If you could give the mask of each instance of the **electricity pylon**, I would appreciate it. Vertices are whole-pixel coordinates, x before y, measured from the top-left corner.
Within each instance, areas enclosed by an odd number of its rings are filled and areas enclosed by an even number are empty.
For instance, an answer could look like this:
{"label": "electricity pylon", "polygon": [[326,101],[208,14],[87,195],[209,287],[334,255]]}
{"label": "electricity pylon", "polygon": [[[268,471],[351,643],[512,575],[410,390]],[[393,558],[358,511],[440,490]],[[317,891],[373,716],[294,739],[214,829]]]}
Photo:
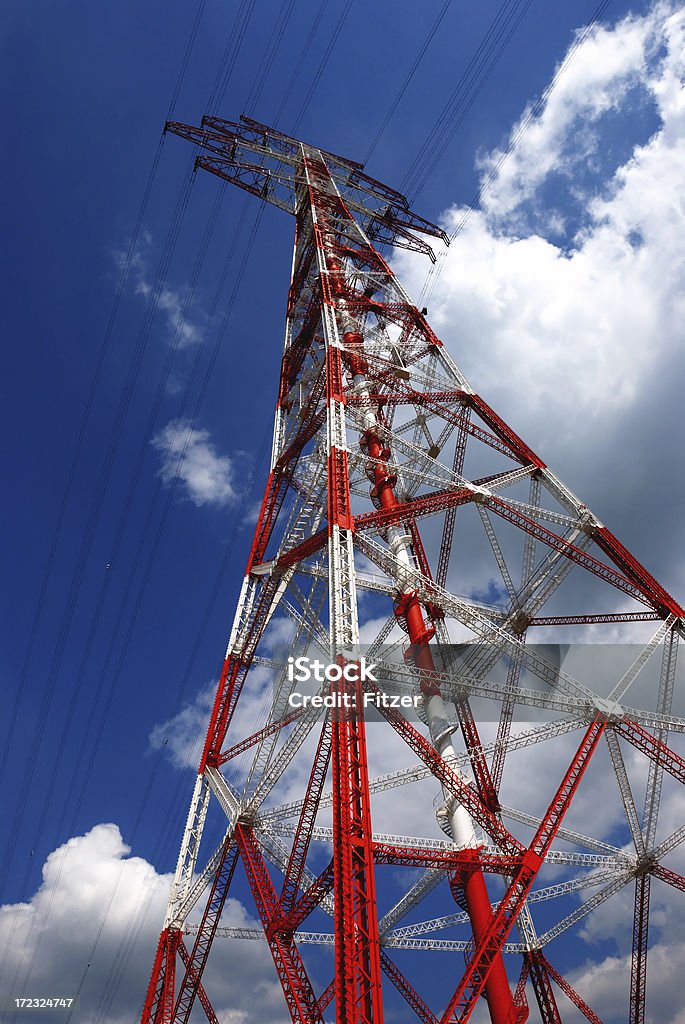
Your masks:
{"label": "electricity pylon", "polygon": [[[433,253],[421,234],[448,241],[442,230],[413,213],[402,195],[365,174],[362,166],[244,118],[237,123],[206,116],[199,128],[169,122],[167,129],[202,148],[196,165],[294,215],[296,230],[270,469],[205,742],[143,1013],[142,1024],[188,1021],[198,1002],[210,1023],[219,1021],[202,980],[215,940],[255,937],[253,929],[222,926],[222,910],[239,866],[248,884],[292,1022],[323,1022],[332,1010],[343,1024],[379,1024],[394,998],[425,1024],[465,1022],[479,1005],[494,1024],[526,1021],[528,981],[542,1021],[560,1022],[559,991],[591,1022],[599,1019],[547,957],[546,945],[631,881],[636,883],[629,1000],[631,1023],[644,1020],[650,878],[682,890],[685,879],[660,861],[685,839],[684,828],[656,843],[659,798],[664,776],[685,783],[685,761],[666,744],[668,731],[685,731],[685,721],[671,713],[682,608],[472,388],[372,241]],[[599,693],[561,668],[559,649],[527,643],[535,629],[592,629],[655,621],[631,665]],[[627,833],[616,847],[563,821],[599,748],[613,770]],[[371,819],[387,818],[405,784],[418,789],[411,806],[418,836],[378,833]],[[622,700],[656,651],[662,655],[656,706],[640,711]],[[644,807],[639,813],[622,751],[628,742],[649,760]],[[514,752],[538,746],[552,750],[542,775],[526,787],[526,762],[510,772]],[[299,694],[292,665],[310,663],[321,660],[317,703]],[[222,841],[199,857],[211,802],[224,820]],[[508,782],[511,800],[526,788],[544,796],[543,811],[504,804]],[[482,738],[473,703],[498,708],[489,742]],[[511,729],[517,706],[547,717],[522,731]],[[332,963],[321,953],[307,966],[303,946],[333,947]],[[549,864],[564,878],[534,889]],[[434,916],[400,927],[421,906]],[[268,692],[261,719],[253,710],[267,680]],[[536,928],[534,904],[545,906],[543,934]],[[464,953],[464,964],[455,970],[454,952]],[[285,654],[284,623],[293,627]],[[594,808],[598,828],[607,809]],[[434,915],[440,885],[442,915]],[[447,838],[426,838],[440,827]],[[302,928],[311,917],[321,930]],[[327,969],[329,984],[314,982]]]}

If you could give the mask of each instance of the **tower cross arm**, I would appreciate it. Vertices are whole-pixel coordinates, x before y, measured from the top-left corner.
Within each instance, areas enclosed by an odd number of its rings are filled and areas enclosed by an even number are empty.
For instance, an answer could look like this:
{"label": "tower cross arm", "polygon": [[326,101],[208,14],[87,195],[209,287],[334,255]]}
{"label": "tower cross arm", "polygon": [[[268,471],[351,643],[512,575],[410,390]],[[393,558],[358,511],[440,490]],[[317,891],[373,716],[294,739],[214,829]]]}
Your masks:
{"label": "tower cross arm", "polygon": [[237,122],[206,115],[198,127],[175,121],[166,122],[164,130],[193,143],[203,152],[196,157],[195,167],[207,170],[270,203],[293,214],[298,212],[298,191],[302,183],[302,163],[305,152],[322,160],[350,211],[358,216],[363,228],[376,240],[426,253],[434,260],[432,250],[412,232],[439,238],[447,245],[450,239],[444,229],[411,210],[407,198],[401,193],[367,174],[359,163],[310,145],[244,116]]}

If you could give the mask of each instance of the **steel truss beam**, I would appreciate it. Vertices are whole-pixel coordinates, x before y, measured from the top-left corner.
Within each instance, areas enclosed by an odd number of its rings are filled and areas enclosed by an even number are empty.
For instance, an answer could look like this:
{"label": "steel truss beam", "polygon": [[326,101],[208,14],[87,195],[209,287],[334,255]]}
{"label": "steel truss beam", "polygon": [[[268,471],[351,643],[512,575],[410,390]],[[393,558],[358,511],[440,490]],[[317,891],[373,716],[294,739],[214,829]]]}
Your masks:
{"label": "steel truss beam", "polygon": [[539,950],[533,950],[525,957],[529,962],[529,973],[539,1010],[542,1024],[562,1024],[562,1020],[551,983],[550,974],[543,956]]}
{"label": "steel truss beam", "polygon": [[175,982],[176,956],[181,940],[181,933],[175,930],[164,929],[160,936],[141,1018],[141,1024],[170,1024],[173,1018]]}
{"label": "steel truss beam", "polygon": [[644,1024],[645,1014],[649,912],[650,892],[650,875],[645,873],[637,876],[635,886],[631,963],[631,972],[629,1018],[630,1024]]}
{"label": "steel truss beam", "polygon": [[381,950],[380,957],[382,969],[395,986],[422,1024],[438,1024],[438,1019],[396,966],[390,958],[385,950]]}
{"label": "steel truss beam", "polygon": [[280,920],[278,899],[256,838],[251,829],[239,825],[236,829],[236,841],[265,934],[293,1024],[308,1024],[312,1022],[324,1022],[305,968],[291,933],[282,929]]}
{"label": "steel truss beam", "polygon": [[643,753],[655,764],[661,768],[681,783],[685,783],[685,760],[656,736],[652,734],[634,721],[627,720],[612,726],[617,734],[621,736]]}
{"label": "steel truss beam", "polygon": [[[218,866],[199,928],[192,949],[189,954],[185,972],[176,1001],[173,1019],[184,1024],[189,1020],[195,998],[198,992],[202,977],[235,869],[237,858],[237,852],[233,837],[225,840]],[[211,1005],[205,994],[203,1004]]]}
{"label": "steel truss beam", "polygon": [[651,870],[651,874],[677,889],[681,891],[685,891],[685,876],[674,871],[660,864],[656,864]]}
{"label": "steel truss beam", "polygon": [[[333,858],[335,893],[336,977],[336,1004],[338,1019],[353,1024],[369,1024],[383,1021],[380,951],[375,890],[374,865],[365,731],[363,717],[358,719],[350,714],[339,713],[333,722],[333,785],[338,798],[333,805]],[[361,697],[360,683],[356,685],[355,697]]]}
{"label": "steel truss beam", "polygon": [[541,951],[537,951],[537,955],[545,965],[548,976],[552,978],[564,993],[591,1024],[602,1024],[602,1021],[579,995],[566,979],[557,971]]}

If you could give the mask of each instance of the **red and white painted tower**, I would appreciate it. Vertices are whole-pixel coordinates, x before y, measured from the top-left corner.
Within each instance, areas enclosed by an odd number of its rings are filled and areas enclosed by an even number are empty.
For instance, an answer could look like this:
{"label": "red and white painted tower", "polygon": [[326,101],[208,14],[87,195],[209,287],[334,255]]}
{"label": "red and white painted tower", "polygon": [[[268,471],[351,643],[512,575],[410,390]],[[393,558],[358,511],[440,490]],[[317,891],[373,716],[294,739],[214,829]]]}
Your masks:
{"label": "red and white painted tower", "polygon": [[[295,215],[296,231],[270,470],[211,717],[142,1018],[144,1024],[188,1021],[198,1003],[211,1023],[218,1020],[202,978],[215,941],[255,937],[251,930],[222,926],[222,911],[237,870],[246,878],[292,1022],[380,1023],[391,1004],[396,1018],[448,1024],[486,1013],[494,1024],[562,1020],[558,992],[591,1022],[599,1019],[548,958],[547,945],[620,889],[634,882],[635,902],[629,1000],[631,1022],[644,1021],[650,879],[683,890],[685,879],[661,861],[685,839],[685,828],[657,842],[657,818],[663,778],[685,783],[685,761],[666,744],[668,731],[685,732],[685,722],[671,713],[682,608],[471,387],[372,242],[388,243],[434,254],[416,232],[447,240],[440,229],[411,212],[403,195],[364,174],[362,166],[243,118],[238,124],[207,116],[199,129],[172,122],[166,128],[202,148],[197,165]],[[530,641],[555,627],[562,641],[573,626],[614,629],[617,623],[649,622],[649,638],[617,681],[598,689],[561,669],[558,657]],[[601,757],[612,767],[627,833],[616,846],[570,826],[567,812]],[[317,691],[357,712],[294,702],[287,657],[320,658],[330,669]],[[411,791],[412,835],[382,834],[373,825],[398,794]],[[658,693],[648,710],[631,707],[623,699],[657,651],[661,658]],[[649,766],[644,805],[638,810],[623,755],[626,743],[639,750]],[[517,750],[527,758],[550,749],[543,774],[509,793],[506,781],[526,771],[525,760],[509,773]],[[491,600],[477,599],[472,566],[488,558],[499,585]],[[328,984],[315,984],[303,948],[332,948]],[[224,831],[218,846],[202,842],[211,801],[223,815]],[[511,728],[516,707],[546,712],[523,730]],[[494,723],[487,743],[476,708]],[[505,805],[506,799],[543,799],[538,806]],[[529,1010],[525,987],[530,980],[537,1007]],[[442,914],[435,916],[435,897],[442,885]],[[327,921],[327,929],[306,931],[306,923]],[[377,667],[365,679],[362,657]],[[540,885],[551,865],[554,884]],[[251,713],[266,691],[260,716]],[[415,920],[425,906],[434,916]]]}

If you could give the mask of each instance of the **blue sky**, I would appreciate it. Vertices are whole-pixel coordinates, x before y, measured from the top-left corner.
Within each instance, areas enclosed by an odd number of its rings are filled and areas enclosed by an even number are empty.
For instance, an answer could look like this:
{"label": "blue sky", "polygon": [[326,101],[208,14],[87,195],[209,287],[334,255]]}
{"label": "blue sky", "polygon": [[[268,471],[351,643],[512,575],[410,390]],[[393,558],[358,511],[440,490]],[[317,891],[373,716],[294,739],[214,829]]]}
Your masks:
{"label": "blue sky", "polygon": [[[160,923],[192,778],[167,758],[165,724],[181,711],[192,726],[225,647],[265,466],[277,377],[293,224],[288,217],[200,173],[192,180],[173,251],[164,250],[191,156],[188,144],[159,134],[168,114],[196,125],[207,110],[232,119],[244,112],[341,154],[362,160],[373,146],[368,173],[400,188],[433,127],[443,114],[433,154],[410,180],[418,212],[461,232],[431,278],[427,262],[403,253],[395,262],[412,295],[428,294],[429,318],[476,387],[675,594],[683,597],[681,441],[685,104],[677,42],[683,28],[669,4],[609,2],[600,25],[528,121],[525,113],[541,96],[596,3],[504,5],[520,22],[460,122],[446,104],[499,9],[497,2],[450,4],[381,136],[375,139],[443,4],[361,4],[263,3],[246,19],[250,4],[87,4],[76,0],[66,9],[47,3],[9,5],[4,12],[1,67],[8,146],[2,172],[6,234],[2,307],[8,366],[3,382],[6,494],[2,535],[6,577],[2,657],[4,770],[0,799],[9,837],[0,876],[3,934],[20,935],[26,913],[46,917],[33,977],[45,988],[51,958],[74,991],[85,974],[98,931],[82,927],[105,913],[126,843],[132,853],[98,946],[83,991],[95,1019],[112,1023],[134,1013],[147,966],[123,964],[115,1001],[107,988],[138,878],[156,894],[139,936],[141,962]],[[49,916],[38,886],[68,840],[71,859],[56,881]],[[121,272],[154,160],[155,168],[131,263],[111,323]],[[523,123],[527,128],[466,221],[464,211]],[[192,435],[176,488],[163,451],[178,450],[193,420]],[[165,272],[156,317],[145,320],[160,260]],[[80,941],[55,954],[59,929],[79,931]],[[198,9],[198,31],[174,100],[181,67]],[[10,952],[0,983],[1,998],[18,965]],[[229,61],[219,103],[215,86],[226,51]],[[200,267],[197,263],[209,219],[214,226]],[[279,1004],[265,981],[264,1012]],[[90,875],[87,900],[75,880]],[[601,944],[586,956],[604,963]]]}

